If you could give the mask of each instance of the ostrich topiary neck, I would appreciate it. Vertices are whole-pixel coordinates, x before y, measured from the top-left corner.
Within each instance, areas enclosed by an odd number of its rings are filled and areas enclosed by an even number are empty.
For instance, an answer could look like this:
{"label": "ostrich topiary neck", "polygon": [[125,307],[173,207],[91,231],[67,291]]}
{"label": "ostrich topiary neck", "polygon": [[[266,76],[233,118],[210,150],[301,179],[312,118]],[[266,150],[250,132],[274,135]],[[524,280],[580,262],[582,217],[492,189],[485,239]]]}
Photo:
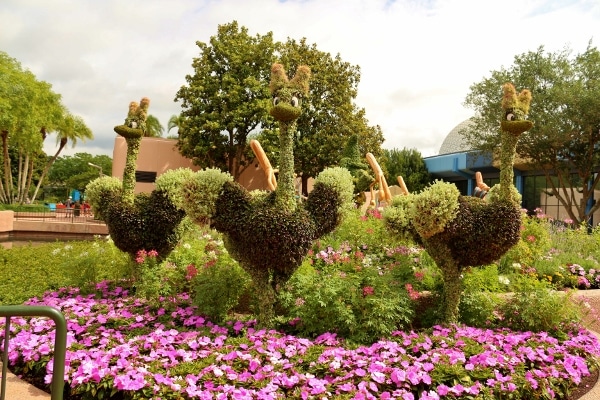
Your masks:
{"label": "ostrich topiary neck", "polygon": [[295,198],[294,181],[294,156],[293,154],[294,134],[296,130],[296,120],[289,122],[280,122],[280,151],[279,174],[276,192],[276,202],[277,206],[290,212],[295,210],[297,202]]}
{"label": "ostrich topiary neck", "polygon": [[514,198],[514,190],[512,190],[513,186],[514,174],[513,167],[516,154],[516,148],[519,136],[506,132],[502,132],[502,139],[500,159],[500,190],[499,197],[504,200],[508,200],[518,205],[519,200]]}
{"label": "ostrich topiary neck", "polygon": [[123,180],[122,201],[126,203],[133,204],[134,202],[134,192],[136,181],[135,176],[136,164],[141,142],[141,138],[125,138],[127,146],[126,162],[123,174]]}

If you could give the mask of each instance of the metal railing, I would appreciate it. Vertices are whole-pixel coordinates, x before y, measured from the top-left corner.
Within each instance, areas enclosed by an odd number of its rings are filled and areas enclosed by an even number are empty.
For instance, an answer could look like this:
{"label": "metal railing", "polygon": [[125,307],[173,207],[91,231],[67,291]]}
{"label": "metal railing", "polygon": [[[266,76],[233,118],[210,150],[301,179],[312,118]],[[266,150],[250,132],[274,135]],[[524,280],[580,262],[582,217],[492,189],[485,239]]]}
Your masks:
{"label": "metal railing", "polygon": [[6,383],[10,334],[10,318],[16,316],[28,316],[47,317],[53,320],[56,328],[55,332],[54,347],[53,373],[51,387],[51,400],[63,400],[64,382],[64,376],[66,353],[67,324],[63,314],[55,308],[48,306],[36,306],[11,305],[7,306],[0,306],[0,317],[6,317],[5,327],[4,348],[2,359],[2,376],[0,396],[0,400],[4,400],[6,393]]}
{"label": "metal railing", "polygon": [[84,212],[79,210],[69,209],[57,209],[56,211],[52,210],[38,212],[28,211],[18,211],[14,212],[14,218],[21,220],[33,220],[49,222],[59,222],[82,223],[105,224],[103,220],[95,219],[91,212]]}

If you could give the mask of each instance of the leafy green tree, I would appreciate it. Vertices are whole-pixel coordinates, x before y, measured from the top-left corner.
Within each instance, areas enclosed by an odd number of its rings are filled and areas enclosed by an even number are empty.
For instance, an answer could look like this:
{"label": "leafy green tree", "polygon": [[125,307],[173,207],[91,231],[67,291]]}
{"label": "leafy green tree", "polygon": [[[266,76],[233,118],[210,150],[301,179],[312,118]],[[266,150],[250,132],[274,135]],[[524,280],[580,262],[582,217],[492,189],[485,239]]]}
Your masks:
{"label": "leafy green tree", "polygon": [[146,127],[147,129],[145,135],[147,137],[162,137],[162,136],[164,132],[164,128],[156,117],[152,115],[148,115],[146,121]]}
{"label": "leafy green tree", "polygon": [[[600,53],[590,42],[584,52],[574,56],[569,48],[551,53],[545,51],[544,47],[516,56],[512,67],[490,72],[491,76],[471,86],[464,104],[476,110],[472,127],[462,132],[474,149],[492,152],[498,147],[497,139],[499,135],[491,134],[498,130],[498,116],[501,111],[496,100],[501,96],[503,83],[511,82],[517,87],[530,89],[534,99],[528,116],[534,123],[534,127],[520,138],[517,148],[518,154],[531,169],[542,171],[551,192],[565,208],[572,220],[578,223],[588,222],[594,212],[600,208],[600,201],[588,208],[600,180],[598,169],[600,165],[600,88]],[[575,199],[577,190],[581,192],[580,200]]]}
{"label": "leafy green tree", "polygon": [[86,125],[81,117],[70,115],[72,114],[67,114],[57,129],[57,141],[59,146],[53,157],[49,158],[45,166],[31,199],[32,203],[36,198],[40,188],[50,168],[69,141],[71,141],[73,148],[76,144],[78,139],[90,139],[94,137],[91,131]]}
{"label": "leafy green tree", "polygon": [[294,71],[301,64],[311,67],[311,82],[309,94],[302,99],[304,111],[298,121],[298,134],[294,142],[295,172],[302,177],[302,190],[305,195],[308,178],[315,176],[327,166],[337,165],[342,156],[342,150],[351,134],[359,137],[360,153],[364,156],[368,151],[380,156],[383,137],[380,127],[368,125],[364,109],[360,109],[352,102],[356,97],[360,74],[359,68],[319,50],[304,39],[299,42],[290,39],[285,43],[273,43],[273,32],[253,37],[248,35],[247,29],[234,22],[219,27],[217,36],[211,38],[210,44],[198,43],[202,54],[192,62],[196,75],[186,77],[188,85],[180,88],[175,100],[182,102],[182,112],[178,119],[171,118],[169,127],[179,127],[179,151],[202,167],[216,167],[229,172],[236,180],[253,157],[248,145],[250,137],[258,137],[272,163],[279,159],[278,127],[268,112],[272,100],[268,89],[271,65],[277,60],[289,71]]}
{"label": "leafy green tree", "polygon": [[[353,102],[357,95],[357,87],[360,80],[360,68],[343,61],[338,53],[334,58],[328,53],[318,50],[315,44],[309,45],[305,39],[298,41],[289,38],[281,47],[279,58],[288,70],[295,70],[298,65],[308,65],[311,69],[311,83],[309,93],[303,101],[304,111],[298,120],[298,133],[294,149],[296,173],[302,177],[302,192],[306,195],[308,178],[315,176],[326,167],[338,164],[343,156],[343,150],[352,135],[358,136],[359,152],[363,159],[368,151],[379,157],[381,153],[381,145],[384,140],[380,126],[369,126],[363,109],[358,108]],[[261,135],[265,139],[265,147],[267,154],[275,148],[277,132],[274,125],[266,125]]]}
{"label": "leafy green tree", "polygon": [[93,164],[102,168],[103,175],[109,175],[112,170],[112,159],[106,155],[92,155],[88,153],[77,153],[72,156],[67,156],[59,157],[51,167],[48,174],[48,186],[59,187],[63,186],[67,189],[75,189],[83,191],[89,182],[99,177],[99,170],[89,164]]}
{"label": "leafy green tree", "polygon": [[386,177],[388,184],[392,185],[396,183],[398,176],[402,176],[409,192],[418,192],[425,188],[432,180],[424,161],[420,152],[415,149],[411,149],[403,148],[402,150],[394,149],[384,149],[383,165],[382,168]]}
{"label": "leafy green tree", "polygon": [[179,136],[178,147],[182,155],[192,159],[195,164],[204,167],[215,167],[229,172],[236,180],[247,165],[244,154],[248,149],[248,135],[267,121],[270,97],[268,86],[275,47],[272,34],[250,36],[247,29],[234,22],[219,26],[217,35],[210,38],[210,43],[197,42],[201,55],[193,60],[194,75],[186,76],[187,85],[182,86],[176,95],[175,101],[181,101],[182,111],[179,121]]}
{"label": "leafy green tree", "polygon": [[180,124],[180,118],[182,118],[178,115],[172,115],[169,120],[168,122],[167,129],[167,133],[171,133],[169,132],[174,128],[180,129],[179,128]]}
{"label": "leafy green tree", "polygon": [[[10,57],[6,53],[0,52],[0,126],[0,138],[2,142],[2,179],[0,183],[0,203],[23,202],[28,198],[35,175],[38,180],[35,195],[49,167],[56,157],[47,159],[47,164],[40,175],[36,176],[35,162],[43,155],[43,143],[49,133],[57,132],[59,147],[57,156],[69,140],[92,138],[91,131],[86,128],[81,119],[71,116],[60,101],[60,95],[53,92],[50,83],[38,80],[31,72],[23,69],[18,61]],[[16,176],[12,174],[11,160],[16,160],[17,166]],[[11,158],[9,149],[16,149],[18,154],[16,158]]]}

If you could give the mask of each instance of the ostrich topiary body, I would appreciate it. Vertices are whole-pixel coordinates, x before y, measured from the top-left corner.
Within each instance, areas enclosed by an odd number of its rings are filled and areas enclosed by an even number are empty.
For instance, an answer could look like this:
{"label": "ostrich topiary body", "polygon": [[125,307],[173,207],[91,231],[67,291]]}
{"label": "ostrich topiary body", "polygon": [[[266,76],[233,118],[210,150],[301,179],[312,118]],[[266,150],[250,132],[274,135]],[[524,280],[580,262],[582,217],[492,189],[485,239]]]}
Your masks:
{"label": "ostrich topiary body", "polygon": [[[259,303],[258,325],[268,327],[273,325],[275,293],[290,278],[302,261],[315,239],[333,230],[340,222],[342,205],[352,201],[352,178],[347,170],[339,168],[327,169],[316,178],[314,188],[305,202],[301,202],[294,189],[294,166],[293,147],[296,130],[296,120],[300,114],[302,97],[307,94],[310,71],[307,66],[299,66],[293,79],[289,80],[281,64],[274,64],[272,68],[270,89],[273,97],[273,106],[270,113],[279,123],[280,147],[279,176],[273,192],[254,195],[228,178],[221,184],[218,196],[209,216],[198,215],[197,220],[209,219],[212,227],[224,234],[225,245],[230,253],[253,279]],[[194,202],[192,194],[189,202]],[[194,204],[188,204],[192,209]]]}
{"label": "ostrich topiary body", "polygon": [[127,146],[126,161],[123,173],[122,189],[119,191],[107,190],[99,195],[98,204],[99,210],[108,227],[109,234],[117,248],[129,254],[133,260],[136,256],[137,252],[141,250],[154,250],[158,252],[160,259],[166,257],[174,248],[178,240],[177,229],[185,214],[173,204],[165,191],[155,190],[149,194],[134,195],[136,163],[141,141],[146,129],[146,119],[150,102],[149,98],[143,97],[139,103],[131,101],[125,123],[114,127],[115,132],[126,139]]}
{"label": "ostrich topiary body", "polygon": [[392,231],[421,243],[442,271],[444,279],[444,291],[442,301],[442,323],[450,323],[457,322],[460,297],[462,291],[461,274],[464,268],[489,264],[497,260],[519,241],[521,223],[520,196],[513,184],[513,166],[518,137],[534,125],[526,119],[532,94],[526,89],[517,95],[513,85],[508,83],[503,86],[504,96],[502,102],[503,113],[501,121],[501,160],[500,185],[491,188],[486,200],[478,197],[462,196],[453,184],[438,181],[419,193],[393,199],[392,206],[385,211],[386,222]]}

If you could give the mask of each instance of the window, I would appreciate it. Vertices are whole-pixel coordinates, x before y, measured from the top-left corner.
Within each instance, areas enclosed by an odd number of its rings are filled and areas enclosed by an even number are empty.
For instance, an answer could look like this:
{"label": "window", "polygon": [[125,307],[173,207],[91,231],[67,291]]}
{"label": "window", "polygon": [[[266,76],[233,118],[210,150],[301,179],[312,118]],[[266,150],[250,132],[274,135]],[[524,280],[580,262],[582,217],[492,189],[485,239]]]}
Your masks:
{"label": "window", "polygon": [[136,170],[135,175],[136,182],[147,183],[154,183],[158,174],[154,171],[137,171]]}

